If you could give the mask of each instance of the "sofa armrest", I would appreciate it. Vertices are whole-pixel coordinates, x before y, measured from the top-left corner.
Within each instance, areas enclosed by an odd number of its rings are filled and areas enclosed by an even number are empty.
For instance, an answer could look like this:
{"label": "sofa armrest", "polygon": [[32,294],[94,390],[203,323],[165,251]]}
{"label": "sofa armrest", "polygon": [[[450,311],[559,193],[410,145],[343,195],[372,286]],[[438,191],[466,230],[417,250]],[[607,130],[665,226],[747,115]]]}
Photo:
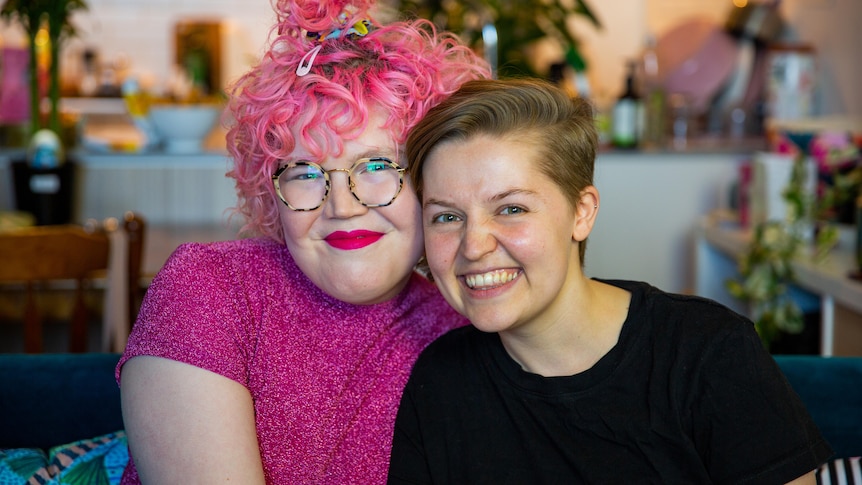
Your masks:
{"label": "sofa armrest", "polygon": [[114,369],[121,354],[109,353],[86,353],[82,354],[0,354],[0,448],[48,448],[82,439],[94,437],[123,429],[119,389],[114,378]]}
{"label": "sofa armrest", "polygon": [[801,398],[810,414],[836,453],[836,457],[862,456],[862,357],[824,357],[812,355],[780,355],[774,357],[793,388]]}

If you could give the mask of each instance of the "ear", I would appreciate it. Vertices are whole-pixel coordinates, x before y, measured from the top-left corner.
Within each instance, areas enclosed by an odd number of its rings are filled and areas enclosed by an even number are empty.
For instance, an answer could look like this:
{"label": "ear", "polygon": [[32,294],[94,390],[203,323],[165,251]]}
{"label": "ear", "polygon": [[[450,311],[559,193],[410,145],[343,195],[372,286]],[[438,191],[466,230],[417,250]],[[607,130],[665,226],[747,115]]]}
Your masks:
{"label": "ear", "polygon": [[598,191],[594,186],[591,185],[582,190],[579,198],[575,207],[575,213],[576,217],[574,223],[572,236],[573,240],[578,242],[586,240],[594,225],[597,217],[600,199]]}

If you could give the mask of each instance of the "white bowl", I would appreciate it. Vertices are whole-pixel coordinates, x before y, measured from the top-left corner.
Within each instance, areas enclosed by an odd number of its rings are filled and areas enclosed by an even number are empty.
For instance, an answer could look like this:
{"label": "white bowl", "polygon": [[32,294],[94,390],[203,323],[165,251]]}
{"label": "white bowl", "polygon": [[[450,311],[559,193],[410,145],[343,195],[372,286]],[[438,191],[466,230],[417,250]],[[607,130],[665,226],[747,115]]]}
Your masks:
{"label": "white bowl", "polygon": [[192,104],[188,105],[154,105],[150,107],[149,116],[159,139],[163,144],[164,150],[169,153],[196,153],[202,150],[203,143],[207,136],[213,129],[222,111],[222,106],[214,104]]}

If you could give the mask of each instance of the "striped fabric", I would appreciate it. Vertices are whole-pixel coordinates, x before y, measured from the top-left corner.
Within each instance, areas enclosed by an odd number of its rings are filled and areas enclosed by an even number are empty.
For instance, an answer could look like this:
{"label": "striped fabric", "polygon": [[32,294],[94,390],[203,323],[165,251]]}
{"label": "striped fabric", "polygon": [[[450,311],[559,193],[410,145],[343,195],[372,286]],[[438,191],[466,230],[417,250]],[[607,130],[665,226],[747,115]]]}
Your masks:
{"label": "striped fabric", "polygon": [[833,460],[822,465],[817,471],[817,483],[823,485],[862,485],[862,465],[860,465],[860,457],[853,457],[851,458],[842,458]]}

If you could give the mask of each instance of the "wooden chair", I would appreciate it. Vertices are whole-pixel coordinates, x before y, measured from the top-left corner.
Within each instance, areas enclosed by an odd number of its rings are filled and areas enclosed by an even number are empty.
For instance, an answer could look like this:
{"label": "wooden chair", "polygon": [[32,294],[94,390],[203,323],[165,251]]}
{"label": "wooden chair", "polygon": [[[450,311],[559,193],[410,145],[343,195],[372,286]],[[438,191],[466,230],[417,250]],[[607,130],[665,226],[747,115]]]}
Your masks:
{"label": "wooden chair", "polygon": [[[110,268],[112,231],[118,230],[119,222],[108,219],[104,224],[37,226],[0,232],[0,283],[23,283],[26,288],[24,319],[24,345],[26,353],[40,353],[43,349],[43,325],[35,295],[36,290],[51,280],[71,280],[75,282],[74,301],[70,324],[69,352],[86,352],[88,312],[84,297],[86,282],[96,277],[103,277]],[[129,316],[133,321],[139,284],[141,261],[145,224],[142,217],[133,213],[126,213],[124,220],[128,250],[128,265],[122,272],[128,277],[128,291],[121,296],[128,299]]]}
{"label": "wooden chair", "polygon": [[127,268],[128,284],[129,331],[136,319],[144,291],[140,283],[142,271],[143,255],[143,250],[145,241],[146,225],[145,219],[139,214],[134,212],[129,211],[124,214],[124,229],[126,234],[128,247],[128,264]]}

